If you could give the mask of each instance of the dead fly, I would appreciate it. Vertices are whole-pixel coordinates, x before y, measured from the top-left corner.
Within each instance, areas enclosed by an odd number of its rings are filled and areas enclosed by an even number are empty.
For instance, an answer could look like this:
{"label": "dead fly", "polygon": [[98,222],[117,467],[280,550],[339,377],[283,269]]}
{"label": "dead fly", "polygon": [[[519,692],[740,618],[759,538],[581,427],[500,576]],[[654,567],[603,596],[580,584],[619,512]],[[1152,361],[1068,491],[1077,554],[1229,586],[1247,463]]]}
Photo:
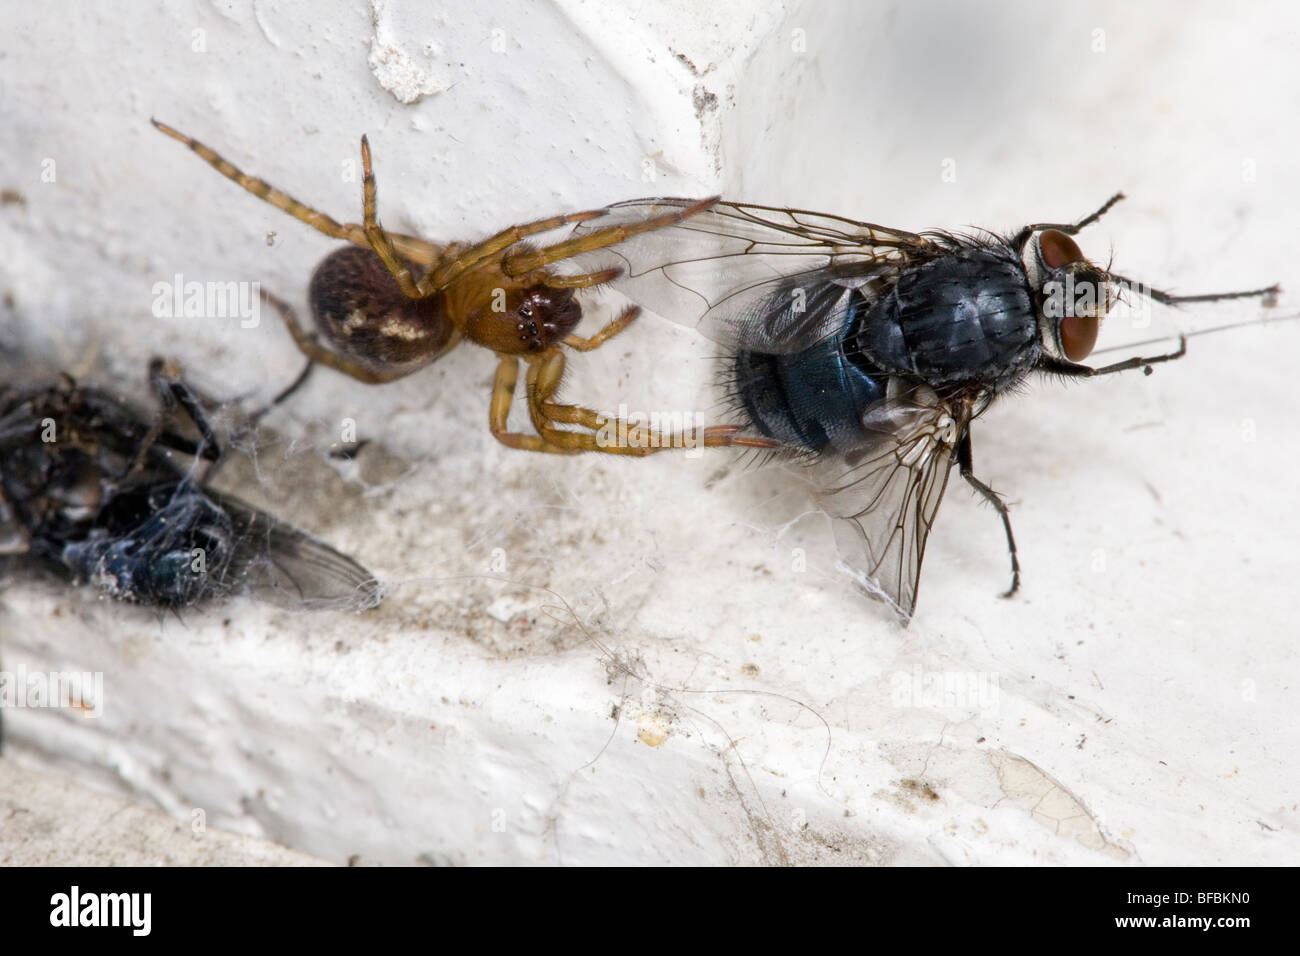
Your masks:
{"label": "dead fly", "polygon": [[[640,311],[633,306],[588,339],[573,334],[583,314],[574,294],[601,286],[617,276],[617,269],[563,275],[549,268],[573,257],[620,243],[633,236],[677,224],[708,208],[715,200],[680,203],[642,220],[625,216],[615,225],[537,249],[525,240],[561,227],[602,217],[608,210],[583,211],[510,227],[481,242],[440,244],[384,230],[377,220],[375,182],[367,139],[362,136],[363,224],[343,224],[238,169],[204,145],[154,119],[156,128],[181,142],[224,175],[262,199],[333,238],[354,243],[331,254],[318,265],[308,288],[313,319],[325,343],[303,329],[291,311],[281,311],[297,346],[311,358],[366,383],[387,383],[422,369],[464,339],[492,350],[499,357],[488,418],[493,436],[510,447],[558,454],[588,451],[641,455],[687,443],[714,446],[753,443],[733,438],[736,427],[707,428],[700,436],[655,435],[585,408],[554,401],[566,365],[562,345],[580,351],[592,351],[627,327]],[[509,432],[506,420],[514,397],[520,358],[527,364],[526,390],[528,410],[536,436]],[[629,435],[628,441],[608,442],[608,434]]]}
{"label": "dead fly", "polygon": [[[668,318],[694,325],[725,346],[729,395],[749,430],[809,465],[819,490],[820,505],[834,520],[838,546],[865,588],[908,621],[913,613],[924,551],[952,466],[1001,516],[1012,563],[1011,595],[1019,587],[1020,571],[1007,506],[974,472],[970,424],[999,396],[1037,372],[1078,379],[1148,367],[1184,356],[1187,342],[1169,354],[1134,358],[1097,368],[1079,364],[1092,352],[1102,319],[1121,295],[1135,295],[1166,305],[1273,295],[1277,288],[1183,297],[1146,288],[1087,261],[1072,237],[1123,197],[1117,194],[1098,211],[1075,224],[1034,223],[1009,236],[912,233],[823,214],[725,202],[610,251],[626,275],[615,288]],[[600,231],[686,209],[686,200],[640,200],[613,206],[610,215],[575,229]]]}
{"label": "dead fly", "polygon": [[[110,393],[65,379],[59,386],[35,389],[0,389],[0,565],[45,568],[77,583],[89,583],[111,598],[177,609],[246,590],[284,598],[297,605],[362,609],[377,605],[382,591],[371,574],[354,561],[299,530],[207,486],[208,471],[221,454],[195,394],[163,362],[153,362],[149,374],[163,406],[160,414],[148,416]],[[186,468],[176,461],[176,454],[191,459]]]}

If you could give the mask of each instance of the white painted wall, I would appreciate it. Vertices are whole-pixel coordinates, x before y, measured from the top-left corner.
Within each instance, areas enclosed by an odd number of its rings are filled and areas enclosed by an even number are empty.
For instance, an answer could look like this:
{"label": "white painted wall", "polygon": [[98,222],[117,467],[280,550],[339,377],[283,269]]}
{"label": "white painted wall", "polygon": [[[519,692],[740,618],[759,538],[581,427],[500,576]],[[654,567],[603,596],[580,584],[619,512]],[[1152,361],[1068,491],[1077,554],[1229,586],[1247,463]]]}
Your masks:
{"label": "white painted wall", "polygon": [[[1008,573],[997,519],[955,481],[931,542],[917,619],[903,632],[833,574],[824,526],[791,476],[733,468],[727,454],[637,462],[543,459],[501,449],[485,430],[491,357],[467,346],[401,383],[374,389],[325,372],[273,422],[295,447],[268,449],[233,485],[355,555],[394,585],[383,607],[363,616],[295,614],[242,601],[169,619],[32,583],[0,589],[0,664],[104,672],[104,717],[7,710],[8,754],[170,811],[340,862],[562,863],[743,862],[1167,863],[1295,861],[1296,538],[1292,363],[1300,333],[1282,326],[1193,341],[1187,361],[1141,376],[1067,387],[1045,382],[991,410],[975,430],[977,468],[1010,498],[1026,576],[1020,597],[999,600]],[[256,281],[299,301],[312,267],[332,243],[232,186],[148,125],[152,114],[204,140],[244,167],[340,218],[360,218],[359,185],[345,179],[364,131],[374,147],[384,223],[433,238],[470,238],[514,221],[648,194],[709,195],[820,209],[915,229],[1077,218],[1119,188],[1131,197],[1082,242],[1122,271],[1189,292],[1290,281],[1298,194],[1296,12],[1287,4],[1178,4],[1133,11],[1120,4],[689,3],[340,2],[8,7],[0,14],[1,185],[24,198],[0,207],[0,343],[143,393],[143,362],[155,352],[178,357],[209,392],[266,397],[300,364],[284,330],[154,319],[152,285],[171,276]],[[710,408],[708,342],[650,316],[616,345],[576,362],[569,393],[605,407]],[[357,471],[332,471],[317,455],[347,416],[373,441]],[[912,679],[975,680],[987,696],[938,707],[907,698]],[[1258,315],[1246,306],[1174,317],[1190,328]],[[1103,346],[1147,336],[1112,325]],[[811,570],[792,571],[794,548],[808,549]]]}

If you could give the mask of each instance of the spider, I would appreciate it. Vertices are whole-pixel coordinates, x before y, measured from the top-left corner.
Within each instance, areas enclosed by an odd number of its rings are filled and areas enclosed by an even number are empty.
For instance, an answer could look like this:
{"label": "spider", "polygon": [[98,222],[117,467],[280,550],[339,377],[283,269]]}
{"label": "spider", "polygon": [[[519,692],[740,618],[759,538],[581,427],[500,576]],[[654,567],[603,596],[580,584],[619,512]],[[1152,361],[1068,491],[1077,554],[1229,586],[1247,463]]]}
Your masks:
{"label": "spider", "polygon": [[[274,303],[299,349],[311,359],[369,384],[388,383],[424,368],[464,339],[494,351],[498,358],[489,412],[489,428],[496,439],[514,449],[563,454],[591,451],[642,456],[671,447],[770,446],[770,441],[738,435],[739,426],[713,426],[698,435],[658,434],[582,407],[553,401],[565,370],[564,346],[582,352],[594,350],[628,327],[641,311],[632,305],[589,338],[572,334],[583,314],[574,293],[603,285],[621,275],[617,268],[578,274],[559,274],[546,268],[572,257],[617,244],[638,234],[670,226],[715,205],[717,197],[689,203],[666,214],[604,228],[538,248],[523,240],[566,226],[603,217],[608,209],[576,212],[509,227],[481,242],[440,244],[383,229],[376,214],[376,184],[368,139],[362,135],[363,224],[341,223],[239,169],[204,144],[155,119],[152,125],[185,145],[222,174],[256,196],[327,235],[354,244],[332,252],[317,266],[308,288],[312,315],[328,346],[304,329],[293,310],[276,299]],[[511,432],[506,424],[516,391],[520,358],[527,364],[525,387],[528,410],[536,435]],[[626,441],[609,442],[609,434],[626,436]]]}

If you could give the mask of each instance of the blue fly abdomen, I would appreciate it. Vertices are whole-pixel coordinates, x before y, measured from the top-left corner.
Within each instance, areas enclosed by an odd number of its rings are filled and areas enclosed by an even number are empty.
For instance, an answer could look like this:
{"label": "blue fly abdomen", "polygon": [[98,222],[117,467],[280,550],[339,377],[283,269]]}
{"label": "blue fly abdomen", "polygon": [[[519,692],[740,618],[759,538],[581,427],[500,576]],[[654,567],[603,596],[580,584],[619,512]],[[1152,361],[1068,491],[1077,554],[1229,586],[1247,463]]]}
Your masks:
{"label": "blue fly abdomen", "polygon": [[734,385],[741,404],[756,428],[765,436],[789,445],[815,450],[850,444],[859,433],[864,410],[885,397],[885,376],[872,376],[844,357],[843,334],[822,340],[809,349],[794,354],[771,354],[746,350],[739,351],[734,358]]}

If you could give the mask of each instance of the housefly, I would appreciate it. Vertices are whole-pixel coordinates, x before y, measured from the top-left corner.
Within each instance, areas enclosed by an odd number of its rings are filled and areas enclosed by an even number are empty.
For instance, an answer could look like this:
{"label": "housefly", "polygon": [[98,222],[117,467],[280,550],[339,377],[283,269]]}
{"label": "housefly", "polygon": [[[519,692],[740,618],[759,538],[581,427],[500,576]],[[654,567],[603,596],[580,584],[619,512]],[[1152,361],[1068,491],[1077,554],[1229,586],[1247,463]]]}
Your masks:
{"label": "housefly", "polygon": [[[1173,352],[1095,367],[1082,364],[1094,348],[1102,318],[1130,293],[1166,305],[1274,295],[1278,288],[1181,297],[1140,285],[1087,260],[1072,237],[1124,197],[1118,193],[1091,215],[1075,223],[1033,223],[1008,236],[931,231],[920,234],[813,212],[726,202],[608,251],[625,274],[613,286],[638,303],[675,321],[690,324],[724,346],[727,392],[747,429],[778,444],[778,452],[801,460],[812,471],[820,506],[832,519],[840,552],[863,587],[908,622],[914,610],[924,551],[952,466],[1001,516],[1011,561],[1010,597],[1020,585],[1020,570],[1007,505],[974,471],[970,425],[994,400],[1036,372],[1078,379],[1142,368],[1184,356],[1185,337]],[[576,226],[579,231],[634,221],[685,205],[689,200],[647,198],[612,206],[609,216]]]}
{"label": "housefly", "polygon": [[[209,486],[210,468],[221,456],[197,396],[168,365],[155,360],[149,372],[162,406],[160,414],[148,415],[107,391],[65,379],[49,388],[0,388],[0,571],[7,566],[42,568],[75,583],[88,583],[110,598],[174,610],[246,590],[283,597],[295,605],[364,609],[378,604],[382,589],[366,568],[309,535]],[[184,468],[176,456],[190,459]]]}

